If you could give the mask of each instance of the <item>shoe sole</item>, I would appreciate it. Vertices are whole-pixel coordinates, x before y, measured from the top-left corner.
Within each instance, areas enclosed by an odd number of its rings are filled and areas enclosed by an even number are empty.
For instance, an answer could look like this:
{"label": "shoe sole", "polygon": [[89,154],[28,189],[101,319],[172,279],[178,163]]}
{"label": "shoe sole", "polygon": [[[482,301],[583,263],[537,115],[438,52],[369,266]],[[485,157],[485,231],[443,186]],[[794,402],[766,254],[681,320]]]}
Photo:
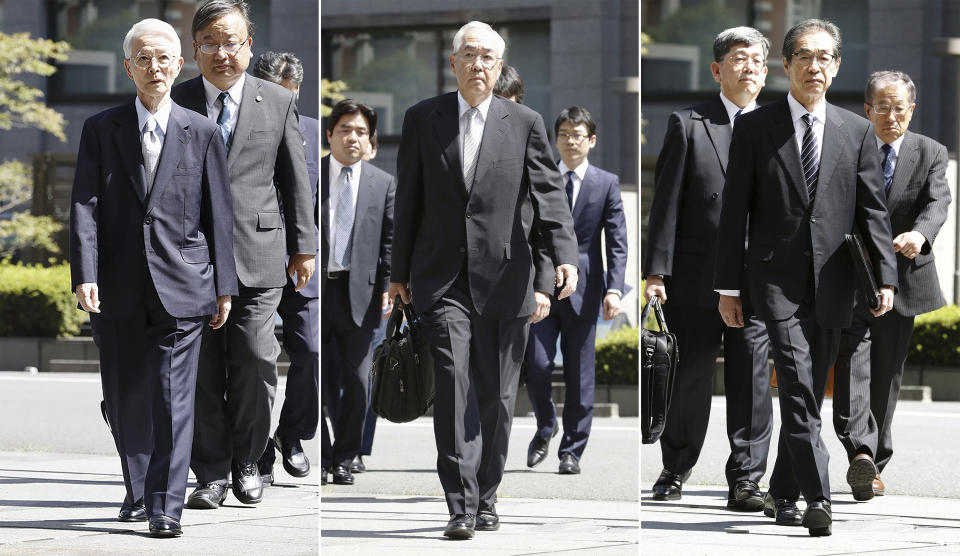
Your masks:
{"label": "shoe sole", "polygon": [[832,520],[825,510],[808,510],[803,516],[802,525],[809,529],[809,536],[830,536],[832,533],[831,528]]}
{"label": "shoe sole", "polygon": [[119,522],[127,523],[136,522],[143,522],[148,521],[148,517],[146,516],[142,516],[144,517],[134,518],[117,518],[118,523]]}
{"label": "shoe sole", "polygon": [[290,475],[297,478],[302,478],[308,476],[310,473],[311,469],[308,467],[305,471],[296,469],[296,468],[287,465],[286,462],[283,462],[283,467],[286,472]]}
{"label": "shoe sole", "polygon": [[190,509],[217,509],[221,507],[223,503],[226,499],[226,496],[224,496],[219,503],[214,503],[210,502],[205,499],[187,499],[186,507]]}
{"label": "shoe sole", "polygon": [[653,494],[652,500],[657,501],[673,501],[682,499],[682,494],[673,495]]}
{"label": "shoe sole", "polygon": [[443,534],[444,536],[453,540],[471,540],[474,536],[474,529],[458,529],[453,531],[445,531]]}
{"label": "shoe sole", "polygon": [[150,531],[149,535],[154,538],[171,538],[178,537],[182,535],[182,531]]}
{"label": "shoe sole", "polygon": [[[745,499],[728,501],[727,508],[731,510],[745,512],[756,512],[764,509],[764,503],[762,498],[755,497]],[[773,517],[772,515],[768,517]]]}
{"label": "shoe sole", "polygon": [[576,475],[580,474],[580,471],[567,469],[560,469],[558,474],[565,475]]}
{"label": "shoe sole", "polygon": [[875,495],[872,484],[877,475],[877,469],[875,465],[871,460],[864,458],[860,458],[853,461],[848,469],[846,479],[851,488],[854,499],[858,501],[866,501],[872,499]]}
{"label": "shoe sole", "polygon": [[490,526],[481,526],[479,525],[475,526],[475,530],[478,531],[495,531],[499,530],[500,526],[499,522],[497,524]]}

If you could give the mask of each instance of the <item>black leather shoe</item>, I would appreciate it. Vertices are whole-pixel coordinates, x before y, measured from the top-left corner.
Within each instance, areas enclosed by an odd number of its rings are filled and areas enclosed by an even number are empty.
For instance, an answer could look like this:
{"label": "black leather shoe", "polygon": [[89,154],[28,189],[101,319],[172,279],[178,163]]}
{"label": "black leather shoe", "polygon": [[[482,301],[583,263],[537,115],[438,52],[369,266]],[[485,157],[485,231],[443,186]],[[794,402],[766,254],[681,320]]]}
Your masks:
{"label": "black leather shoe", "polygon": [[474,538],[475,524],[475,516],[472,514],[456,514],[451,517],[442,535],[454,540],[467,540]]}
{"label": "black leather shoe", "polygon": [[765,516],[775,518],[776,525],[791,526],[801,526],[803,517],[797,506],[795,501],[785,498],[775,499],[768,493],[764,496],[763,503],[763,511]]}
{"label": "black leather shoe", "polygon": [[227,497],[227,485],[218,483],[207,483],[209,484],[198,486],[188,497],[186,507],[193,509],[216,509],[220,507]]}
{"label": "black leather shoe", "polygon": [[273,465],[266,463],[261,459],[257,464],[259,474],[260,474],[261,481],[264,487],[271,486],[274,482]]}
{"label": "black leather shoe", "polygon": [[131,504],[124,502],[117,518],[118,522],[132,522],[147,521],[147,516],[144,501],[142,498]]}
{"label": "black leather shoe", "polygon": [[263,489],[263,485],[257,465],[253,462],[247,461],[232,464],[232,487],[234,494],[239,501],[245,504],[258,504],[262,499]]}
{"label": "black leather shoe", "polygon": [[749,480],[742,480],[737,482],[728,497],[727,508],[732,510],[750,512],[761,511],[764,507],[764,501],[757,483]]}
{"label": "black leather shoe", "polygon": [[367,470],[360,454],[357,454],[354,458],[350,465],[350,469],[351,473],[363,473]]}
{"label": "black leather shoe", "polygon": [[149,518],[149,534],[154,537],[176,537],[182,534],[180,522],[174,519],[164,515],[156,515]]}
{"label": "black leather shoe", "polygon": [[858,501],[866,501],[872,499],[875,495],[873,483],[878,474],[878,470],[871,456],[867,454],[857,454],[849,465],[846,477],[847,483],[850,485],[854,499]]}
{"label": "black leather shoe", "polygon": [[321,485],[327,485],[328,483],[328,470],[324,468],[324,469],[321,470]]}
{"label": "black leather shoe", "polygon": [[808,504],[802,519],[802,525],[807,528],[810,536],[831,536],[832,515],[831,504],[828,500],[817,500]]}
{"label": "black leather shoe", "polygon": [[567,453],[561,455],[559,466],[559,474],[580,474],[581,470],[578,461],[574,455]]}
{"label": "black leather shoe", "polygon": [[310,463],[307,457],[304,453],[299,439],[282,439],[277,433],[274,437],[274,442],[281,455],[283,467],[287,473],[294,477],[300,478],[305,477],[310,474]]}
{"label": "black leather shoe", "polygon": [[658,501],[680,500],[682,496],[682,483],[688,479],[691,473],[690,471],[682,475],[663,469],[659,477],[652,487],[653,494],[652,499]]}
{"label": "black leather shoe", "polygon": [[340,485],[354,485],[354,479],[352,474],[347,466],[339,465],[335,465],[332,469],[333,483]]}
{"label": "black leather shoe", "polygon": [[527,462],[527,466],[532,468],[541,463],[547,456],[549,449],[549,445],[552,438],[558,434],[559,427],[555,426],[549,439],[542,439],[538,432],[536,433],[528,446]]}
{"label": "black leather shoe", "polygon": [[475,525],[475,530],[480,531],[495,531],[499,529],[499,518],[494,505],[492,505],[487,508],[480,509],[476,516]]}

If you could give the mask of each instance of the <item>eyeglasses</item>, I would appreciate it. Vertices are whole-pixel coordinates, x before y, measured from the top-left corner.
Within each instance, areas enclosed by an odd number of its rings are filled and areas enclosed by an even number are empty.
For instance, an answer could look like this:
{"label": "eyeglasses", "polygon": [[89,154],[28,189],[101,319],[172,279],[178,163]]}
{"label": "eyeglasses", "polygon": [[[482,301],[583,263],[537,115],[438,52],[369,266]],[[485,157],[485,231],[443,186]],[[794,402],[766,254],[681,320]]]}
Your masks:
{"label": "eyeglasses", "polygon": [[870,105],[874,112],[879,115],[888,115],[891,111],[898,117],[902,116],[914,105],[912,104],[908,106],[898,105],[892,107],[888,105],[878,104],[876,105]]}
{"label": "eyeglasses", "polygon": [[766,59],[759,57],[749,57],[742,55],[738,55],[734,56],[728,56],[726,60],[734,66],[732,67],[742,67],[749,63],[750,64],[761,68],[766,65]]}
{"label": "eyeglasses", "polygon": [[792,53],[792,56],[796,58],[799,63],[804,67],[809,66],[815,61],[822,67],[828,67],[838,58],[834,55],[826,52],[815,52],[804,49]]}
{"label": "eyeglasses", "polygon": [[589,136],[582,134],[570,134],[566,132],[558,132],[558,138],[561,140],[573,140],[574,143],[579,143]]}
{"label": "eyeglasses", "polygon": [[249,37],[238,43],[233,42],[222,44],[202,44],[196,46],[203,53],[209,55],[216,54],[221,48],[228,56],[235,56],[249,39]]}
{"label": "eyeglasses", "polygon": [[476,62],[479,59],[483,68],[488,69],[492,69],[494,66],[501,58],[495,56],[491,54],[481,54],[471,51],[458,53],[458,59],[468,67],[472,67]]}
{"label": "eyeglasses", "polygon": [[175,58],[171,54],[164,52],[151,55],[142,51],[140,51],[131,59],[134,66],[142,70],[150,69],[155,59],[160,70],[166,70]]}

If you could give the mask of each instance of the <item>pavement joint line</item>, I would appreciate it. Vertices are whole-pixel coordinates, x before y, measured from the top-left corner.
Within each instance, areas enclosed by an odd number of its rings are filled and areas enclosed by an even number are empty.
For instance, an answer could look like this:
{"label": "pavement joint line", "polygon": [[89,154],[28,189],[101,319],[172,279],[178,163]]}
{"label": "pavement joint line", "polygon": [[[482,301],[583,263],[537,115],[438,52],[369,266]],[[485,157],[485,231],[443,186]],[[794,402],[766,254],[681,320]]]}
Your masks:
{"label": "pavement joint line", "polygon": [[577,553],[584,550],[599,550],[611,548],[616,548],[634,545],[638,545],[638,542],[634,541],[600,541],[605,544],[594,546],[586,546],[568,549],[530,552],[519,553],[515,556],[535,556],[549,554],[555,554],[568,553],[572,552]]}
{"label": "pavement joint line", "polygon": [[945,543],[924,543],[918,541],[918,544],[922,544],[925,546],[917,546],[906,548],[878,549],[872,550],[859,550],[855,552],[846,552],[836,553],[832,556],[854,556],[866,554],[894,554],[900,552],[912,553],[913,551],[939,548],[960,545],[960,543],[955,543],[951,542]]}
{"label": "pavement joint line", "polygon": [[[741,512],[726,510],[714,505],[694,504],[683,504],[659,502],[653,506],[642,504],[641,511],[652,512],[658,512],[657,508],[662,508],[661,513],[683,513],[687,515],[722,515],[733,516],[738,515],[747,517],[753,515],[763,515],[762,512]],[[921,527],[951,529],[960,529],[960,521],[955,517],[918,516],[914,515],[889,514],[866,512],[848,511],[844,508],[848,503],[833,505],[833,513],[844,517],[849,516],[855,519],[845,519],[852,522],[858,518],[874,518],[889,519],[922,520],[937,522],[941,521],[955,524],[953,525],[917,525]],[[699,510],[711,510],[710,513],[669,511],[682,509]]]}

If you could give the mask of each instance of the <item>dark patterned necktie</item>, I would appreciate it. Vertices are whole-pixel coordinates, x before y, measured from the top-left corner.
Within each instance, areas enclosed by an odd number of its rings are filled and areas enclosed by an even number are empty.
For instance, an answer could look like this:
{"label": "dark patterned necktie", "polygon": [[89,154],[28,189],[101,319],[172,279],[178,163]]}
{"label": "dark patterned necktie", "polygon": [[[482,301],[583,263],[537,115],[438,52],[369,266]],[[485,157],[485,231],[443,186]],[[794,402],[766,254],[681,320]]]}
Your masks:
{"label": "dark patterned necktie", "polygon": [[816,119],[812,114],[805,114],[802,118],[806,126],[802,141],[801,156],[801,161],[809,199],[812,204],[815,197],[818,179],[819,161],[820,158],[818,150],[816,137],[813,130],[813,125]]}
{"label": "dark patterned necktie", "polygon": [[569,206],[572,212],[573,204],[573,200],[574,186],[573,179],[574,171],[571,170],[566,173],[568,177],[565,188]]}
{"label": "dark patterned necktie", "polygon": [[227,102],[230,96],[228,91],[222,91],[218,97],[218,99],[221,103],[222,107],[217,119],[217,123],[220,128],[224,143],[228,151],[232,141],[232,132],[230,119],[232,114],[228,102]]}
{"label": "dark patterned necktie", "polygon": [[883,162],[882,171],[884,180],[885,194],[889,197],[894,172],[893,155],[893,151],[892,146],[888,144],[884,144],[881,148],[883,155]]}

